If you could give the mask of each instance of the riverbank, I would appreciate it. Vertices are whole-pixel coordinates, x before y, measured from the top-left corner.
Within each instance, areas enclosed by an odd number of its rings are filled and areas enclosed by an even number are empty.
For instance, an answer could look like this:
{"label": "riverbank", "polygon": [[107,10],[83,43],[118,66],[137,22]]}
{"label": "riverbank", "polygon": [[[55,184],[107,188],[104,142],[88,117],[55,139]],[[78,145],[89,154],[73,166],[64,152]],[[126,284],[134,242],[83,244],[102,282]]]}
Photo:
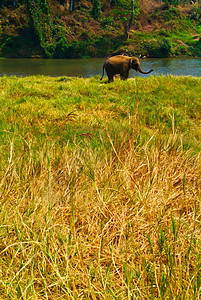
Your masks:
{"label": "riverbank", "polygon": [[105,57],[113,53],[127,52],[130,56],[149,57],[201,57],[201,27],[200,23],[201,9],[198,4],[171,5],[167,3],[162,5],[155,1],[139,3],[136,1],[135,18],[131,27],[128,38],[125,39],[124,34],[125,27],[129,20],[130,16],[130,4],[126,1],[116,1],[114,5],[107,1],[104,3],[99,16],[93,16],[92,11],[92,1],[78,1],[72,11],[64,5],[60,5],[58,1],[47,1],[49,14],[48,16],[39,6],[37,11],[32,10],[29,14],[22,0],[14,7],[0,5],[0,52],[2,56],[16,58],[72,58]]}
{"label": "riverbank", "polygon": [[130,79],[126,81],[116,80],[108,85],[106,78],[101,83],[98,77],[84,78],[31,76],[26,78],[8,77],[0,77],[0,152],[1,162],[0,166],[1,204],[0,217],[1,239],[0,256],[1,284],[0,293],[1,297],[32,299],[38,298],[81,299],[123,299],[142,298],[146,299],[175,298],[196,299],[200,293],[200,225],[201,167],[200,153],[201,125],[200,78],[165,76]]}

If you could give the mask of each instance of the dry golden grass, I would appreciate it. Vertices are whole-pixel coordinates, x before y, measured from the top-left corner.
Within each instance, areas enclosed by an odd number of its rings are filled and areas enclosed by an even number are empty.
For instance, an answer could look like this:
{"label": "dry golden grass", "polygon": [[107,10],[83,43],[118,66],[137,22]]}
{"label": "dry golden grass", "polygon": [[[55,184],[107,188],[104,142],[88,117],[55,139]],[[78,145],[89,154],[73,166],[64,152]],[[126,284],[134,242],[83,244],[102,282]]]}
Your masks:
{"label": "dry golden grass", "polygon": [[[59,97],[55,94],[57,79],[46,81],[37,77],[39,91],[44,84],[44,89],[38,97],[44,99],[51,90],[53,102],[46,100],[47,110],[43,118],[39,117],[42,107],[34,98],[36,91],[30,96],[14,111],[11,104],[5,104],[5,94],[9,94],[8,90],[16,79],[6,79],[11,84],[1,90],[2,111],[6,113],[1,116],[1,152],[2,156],[0,190],[1,209],[0,214],[1,223],[0,228],[0,299],[199,299],[201,286],[200,272],[201,268],[200,250],[201,242],[200,224],[201,176],[201,155],[197,142],[189,146],[185,132],[178,132],[176,125],[177,119],[172,118],[172,124],[170,130],[165,129],[162,123],[153,128],[143,125],[143,119],[140,115],[140,107],[131,113],[124,116],[123,111],[129,111],[129,106],[123,107],[123,103],[129,98],[127,86],[137,86],[134,82],[115,82],[110,85],[101,85],[108,93],[108,103],[105,107],[99,106],[100,111],[94,111],[93,104],[87,105],[84,99],[80,100],[80,120],[74,107],[70,107],[71,113],[60,115],[57,110],[51,109],[53,103],[59,103]],[[157,91],[160,81],[162,90],[163,78],[152,78],[145,81],[138,79],[137,85],[147,83],[144,94],[146,100],[146,89]],[[17,79],[18,85],[12,91],[13,103],[20,94],[18,89],[25,89],[30,79]],[[85,81],[88,91],[92,88],[92,93],[99,93],[100,84],[94,79]],[[200,122],[199,109],[191,129],[200,137],[200,132],[196,122]],[[71,137],[67,138],[63,132],[77,128]],[[184,89],[183,79],[179,78],[176,83]],[[172,81],[172,89],[176,79],[168,77],[164,80]],[[84,79],[76,79],[75,84],[79,85]],[[70,93],[70,88],[65,87],[64,81],[65,92]],[[37,109],[33,111],[33,101]],[[121,91],[122,100],[118,100]],[[83,128],[82,132],[78,130],[79,126]],[[55,126],[58,130],[54,136]],[[118,116],[122,113],[122,121]],[[135,94],[133,101],[137,99]]]}

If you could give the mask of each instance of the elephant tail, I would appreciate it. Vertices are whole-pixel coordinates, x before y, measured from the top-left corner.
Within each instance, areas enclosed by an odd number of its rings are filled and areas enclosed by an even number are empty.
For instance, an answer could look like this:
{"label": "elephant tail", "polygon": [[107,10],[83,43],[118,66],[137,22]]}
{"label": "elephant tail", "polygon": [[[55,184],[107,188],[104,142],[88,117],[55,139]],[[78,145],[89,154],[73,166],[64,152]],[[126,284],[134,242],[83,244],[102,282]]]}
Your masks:
{"label": "elephant tail", "polygon": [[104,62],[103,69],[102,78],[99,80],[102,80],[104,75],[105,64]]}

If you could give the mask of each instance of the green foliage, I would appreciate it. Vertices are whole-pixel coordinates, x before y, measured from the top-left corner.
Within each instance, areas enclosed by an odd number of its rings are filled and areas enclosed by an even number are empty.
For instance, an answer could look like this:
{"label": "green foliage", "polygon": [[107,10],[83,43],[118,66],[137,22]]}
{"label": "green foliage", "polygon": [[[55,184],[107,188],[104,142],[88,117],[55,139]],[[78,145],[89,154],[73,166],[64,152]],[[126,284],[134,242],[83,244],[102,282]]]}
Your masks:
{"label": "green foliage", "polygon": [[198,41],[194,42],[194,44],[192,48],[191,49],[193,54],[197,56],[201,57],[201,37]]}
{"label": "green foliage", "polygon": [[149,57],[166,57],[170,54],[171,46],[170,40],[167,38],[163,38],[161,39],[155,39],[150,41],[146,41],[144,44],[145,47],[148,53]]}
{"label": "green foliage", "polygon": [[199,48],[201,52],[201,37],[196,43],[197,48]]}
{"label": "green foliage", "polygon": [[164,2],[169,4],[172,5],[178,5],[180,1],[181,0],[164,0]]}
{"label": "green foliage", "polygon": [[[183,3],[189,4],[189,0],[164,0],[164,2],[170,5],[175,5],[176,6],[180,4],[185,4]],[[193,1],[190,2],[193,3]]]}
{"label": "green foliage", "polygon": [[66,45],[68,45],[67,41],[65,37],[62,37],[57,43],[55,48],[54,55],[55,57],[59,58],[63,58],[67,57],[68,50],[68,46]]}
{"label": "green foliage", "polygon": [[172,51],[172,54],[175,56],[182,56],[189,55],[190,57],[191,53],[190,50],[188,46],[184,44],[179,44],[181,45],[177,45]]}
{"label": "green foliage", "polygon": [[104,18],[101,22],[102,27],[104,27],[104,28],[108,26],[112,26],[114,23],[113,17],[109,17],[111,16]]}
{"label": "green foliage", "polygon": [[38,38],[40,45],[45,57],[51,57],[55,47],[54,38],[54,28],[55,30],[52,20],[51,11],[50,9],[49,0],[36,0],[34,1],[30,0],[26,0],[27,8],[28,13],[30,18],[31,24],[35,34]]}
{"label": "green foliage", "polygon": [[101,16],[101,12],[102,4],[100,0],[92,0],[93,7],[92,11],[92,15],[95,20],[99,20]]}
{"label": "green foliage", "polygon": [[[131,5],[131,1],[118,1],[118,3],[117,7],[113,9],[113,12],[115,19],[122,20],[126,23],[129,21],[130,17]],[[135,20],[136,20],[140,12],[140,5],[139,0],[138,0],[134,2],[134,12]]]}
{"label": "green foliage", "polygon": [[2,51],[3,55],[5,55],[9,57],[21,57],[21,52],[20,52],[24,47],[24,45],[26,45],[26,49],[24,49],[23,57],[29,57],[33,54],[32,49],[36,50],[34,49],[37,47],[38,43],[38,41],[33,34],[34,33],[28,32],[24,33],[26,34],[15,35],[17,36],[10,34],[6,34],[2,35],[1,42],[0,50]]}
{"label": "green foliage", "polygon": [[60,58],[69,57],[68,51],[69,49],[69,44],[65,35],[65,27],[58,22],[58,20],[53,21],[51,12],[50,7],[49,0],[38,0],[34,1],[30,0],[26,0],[27,2],[27,9],[30,19],[32,27],[36,37],[37,37],[44,57],[48,58],[55,57]]}
{"label": "green foliage", "polygon": [[[179,8],[173,7],[167,2],[156,9],[153,13],[146,17],[151,26],[157,22],[157,30],[147,32],[139,31],[134,33],[134,26],[131,27],[128,43],[121,39],[126,27],[131,19],[131,0],[121,0],[103,1],[99,0],[83,1],[75,1],[75,8],[71,13],[65,5],[66,0],[60,0],[59,3],[63,6],[56,11],[54,5],[58,0],[53,1],[47,0],[35,0],[17,1],[16,9],[10,7],[13,1],[5,1],[1,2],[0,17],[1,21],[0,28],[0,47],[1,55],[13,57],[24,57],[37,56],[61,58],[84,57],[105,56],[112,52],[126,47],[129,53],[148,55],[154,57],[165,57],[171,55],[175,56],[180,55],[200,55],[200,47],[195,36],[199,36],[201,31],[199,26],[201,13],[200,8],[196,5],[187,16],[183,14]],[[140,11],[139,0],[134,1],[134,16],[133,24],[136,21]],[[26,3],[28,18],[25,12],[25,7],[22,3]],[[92,16],[96,20],[95,24]],[[166,26],[163,28],[164,21]]]}
{"label": "green foliage", "polygon": [[164,37],[170,37],[170,35],[171,35],[169,31],[164,29],[160,29],[157,34]]}
{"label": "green foliage", "polygon": [[193,20],[198,21],[201,25],[201,7],[199,7],[195,5],[194,4],[194,8],[192,14],[190,15],[190,19]]}
{"label": "green foliage", "polygon": [[179,10],[175,7],[171,7],[168,5],[166,6],[164,6],[162,10],[158,7],[155,9],[151,16],[152,19],[154,19],[156,18],[164,22],[169,22],[167,21],[182,19],[182,15]]}
{"label": "green foliage", "polygon": [[129,9],[130,7],[130,5],[131,1],[125,0],[117,0],[116,2],[118,7],[120,8],[124,8]]}
{"label": "green foliage", "polygon": [[23,47],[23,40],[22,42],[21,37],[17,36],[16,37],[11,35],[6,35],[8,36],[4,36],[4,38],[5,42],[1,44],[1,49],[5,54],[6,52],[15,57],[16,53],[16,49],[21,48],[19,47]]}

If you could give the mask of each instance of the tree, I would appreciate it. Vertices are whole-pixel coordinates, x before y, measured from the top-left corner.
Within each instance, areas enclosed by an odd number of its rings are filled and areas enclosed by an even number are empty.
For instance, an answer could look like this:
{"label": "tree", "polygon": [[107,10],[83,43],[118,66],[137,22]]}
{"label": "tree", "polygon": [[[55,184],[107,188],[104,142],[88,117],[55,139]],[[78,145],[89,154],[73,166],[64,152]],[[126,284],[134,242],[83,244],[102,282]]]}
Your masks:
{"label": "tree", "polygon": [[73,9],[73,0],[71,0],[70,3],[70,11],[74,10]]}
{"label": "tree", "polygon": [[21,0],[16,1],[18,0],[1,0],[0,7],[5,6],[9,8],[15,7],[17,3],[18,4],[24,2]]}
{"label": "tree", "polygon": [[26,4],[31,26],[34,32],[38,39],[41,48],[44,53],[46,57],[52,56],[51,55],[54,50],[54,43],[55,45],[54,36],[54,26],[52,20],[51,12],[50,7],[49,0],[26,0]]}
{"label": "tree", "polygon": [[131,16],[129,21],[125,27],[125,31],[124,36],[125,34],[125,39],[127,40],[129,36],[129,31],[132,23],[134,19],[134,0],[131,0]]}
{"label": "tree", "polygon": [[92,15],[96,21],[97,20],[100,19],[101,15],[101,10],[102,4],[100,0],[92,0],[93,7],[92,11]]}

